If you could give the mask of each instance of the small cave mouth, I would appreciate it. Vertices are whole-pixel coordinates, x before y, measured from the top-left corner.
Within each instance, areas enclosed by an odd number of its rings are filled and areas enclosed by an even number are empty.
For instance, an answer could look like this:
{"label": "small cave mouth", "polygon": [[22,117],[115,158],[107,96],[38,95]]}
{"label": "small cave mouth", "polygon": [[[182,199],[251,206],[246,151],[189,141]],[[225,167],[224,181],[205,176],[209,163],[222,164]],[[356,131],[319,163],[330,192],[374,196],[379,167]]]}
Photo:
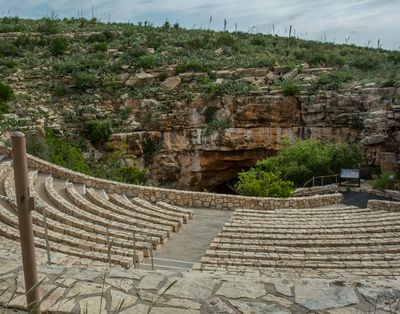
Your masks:
{"label": "small cave mouth", "polygon": [[252,167],[246,167],[237,172],[234,177],[231,178],[220,183],[209,189],[209,193],[210,192],[218,194],[239,195],[235,189],[235,186],[238,180],[237,176],[239,172],[246,171],[250,169]]}

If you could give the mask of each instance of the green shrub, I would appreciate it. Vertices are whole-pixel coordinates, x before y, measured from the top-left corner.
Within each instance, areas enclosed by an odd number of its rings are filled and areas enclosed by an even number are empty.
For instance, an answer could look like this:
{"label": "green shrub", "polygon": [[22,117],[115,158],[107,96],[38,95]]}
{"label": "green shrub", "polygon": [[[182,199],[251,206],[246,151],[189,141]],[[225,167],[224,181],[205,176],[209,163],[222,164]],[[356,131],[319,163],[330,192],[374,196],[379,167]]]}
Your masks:
{"label": "green shrub", "polygon": [[4,114],[9,113],[9,108],[8,104],[7,104],[0,100],[0,115]]}
{"label": "green shrub", "polygon": [[237,41],[236,38],[231,35],[227,33],[222,33],[217,39],[217,46],[221,46],[233,48],[235,50],[237,50],[239,46]]}
{"label": "green shrub", "polygon": [[352,74],[348,72],[344,72],[336,71],[321,76],[315,81],[311,84],[310,90],[315,92],[316,91],[320,89],[331,90],[337,90],[341,88],[343,84],[344,83],[352,81],[354,78]]}
{"label": "green shrub", "polygon": [[379,177],[374,181],[373,186],[376,189],[384,190],[387,189],[393,189],[395,185],[395,175],[391,173],[385,173]]}
{"label": "green shrub", "polygon": [[304,141],[297,141],[295,144],[287,146],[277,154],[277,156],[258,161],[255,168],[258,170],[268,172],[279,172],[284,180],[289,180],[293,182],[299,187],[301,186],[314,176],[318,176],[338,174],[341,168],[346,168],[359,167],[362,159],[359,150],[356,145],[338,144],[322,144],[321,142],[312,140],[306,140]]}
{"label": "green shrub", "polygon": [[56,20],[48,18],[45,18],[41,20],[37,27],[37,31],[46,35],[49,35],[58,33],[60,31],[59,28],[58,23]]}
{"label": "green shrub", "polygon": [[20,55],[20,53],[18,49],[12,42],[6,41],[0,41],[0,57],[7,57],[7,56],[11,57],[15,57]]}
{"label": "green shrub", "polygon": [[124,162],[125,157],[122,149],[105,154],[99,161],[94,161],[90,164],[91,168],[91,174],[97,177],[120,182],[132,184],[137,184],[141,185],[145,184],[148,180],[148,169],[145,168],[141,169],[133,165],[126,165]]}
{"label": "green shrub", "polygon": [[300,93],[301,89],[298,83],[294,81],[290,80],[286,81],[284,81],[281,85],[281,87],[285,96],[298,96]]}
{"label": "green shrub", "polygon": [[294,183],[280,179],[279,173],[265,172],[253,168],[248,171],[243,171],[238,174],[238,180],[235,186],[236,191],[241,195],[249,196],[262,197],[289,197],[293,195],[294,189]]}
{"label": "green shrub", "polygon": [[74,75],[74,82],[75,88],[82,91],[91,88],[95,88],[96,86],[96,78],[95,74],[87,72],[79,72]]}
{"label": "green shrub", "polygon": [[379,66],[380,62],[379,58],[377,56],[370,54],[365,54],[363,55],[357,55],[354,59],[350,61],[350,65],[354,67],[358,68],[362,70],[370,70],[375,69]]}
{"label": "green shrub", "polygon": [[57,56],[61,55],[65,53],[68,47],[68,43],[66,39],[62,37],[57,37],[52,40],[50,47],[50,53],[51,51],[52,55]]}
{"label": "green shrub", "polygon": [[142,142],[142,149],[145,159],[147,162],[151,161],[151,160],[156,152],[158,152],[161,148],[161,143],[157,141],[150,138],[149,138]]}
{"label": "green shrub", "polygon": [[66,85],[62,83],[54,82],[56,83],[51,84],[51,89],[54,94],[54,95],[62,97],[62,96],[66,96],[68,93],[68,89]]}
{"label": "green shrub", "polygon": [[138,60],[138,67],[145,69],[150,69],[156,67],[157,63],[157,58],[153,55],[142,55],[144,56],[140,56]]}
{"label": "green shrub", "polygon": [[114,34],[112,32],[108,31],[103,31],[105,32],[96,33],[92,34],[88,37],[86,41],[89,43],[93,43],[106,42],[110,40],[114,37]]}
{"label": "green shrub", "polygon": [[175,70],[177,74],[188,72],[208,72],[209,69],[205,66],[203,62],[197,59],[195,59],[183,64],[178,64]]}
{"label": "green shrub", "polygon": [[91,47],[91,50],[95,52],[106,52],[107,50],[107,43],[105,42],[98,42],[94,43]]}
{"label": "green shrub", "polygon": [[205,118],[205,122],[208,123],[214,120],[215,113],[218,111],[217,107],[213,106],[208,106],[203,112],[203,114]]}
{"label": "green shrub", "polygon": [[6,102],[12,99],[14,93],[13,92],[12,88],[8,85],[4,83],[0,82],[0,101]]}
{"label": "green shrub", "polygon": [[266,41],[264,36],[257,35],[257,36],[251,38],[250,42],[252,45],[259,46],[266,46]]}
{"label": "green shrub", "polygon": [[337,53],[333,51],[312,51],[307,53],[306,61],[312,66],[333,66],[344,65],[345,63],[345,59]]}
{"label": "green shrub", "polygon": [[111,129],[110,124],[108,121],[104,120],[90,120],[92,121],[87,121],[85,125],[85,130],[88,137],[94,144],[103,144],[108,141],[111,135]]}
{"label": "green shrub", "polygon": [[50,130],[46,132],[45,137],[40,137],[36,135],[31,135],[27,136],[27,149],[28,153],[66,168],[83,173],[88,174],[89,170],[88,166],[84,159],[81,151],[79,148],[71,146],[69,143],[59,136],[54,131]]}
{"label": "green shrub", "polygon": [[223,130],[231,127],[230,122],[228,119],[214,119],[207,123],[206,124],[205,135],[207,136],[213,133],[214,131],[219,130]]}

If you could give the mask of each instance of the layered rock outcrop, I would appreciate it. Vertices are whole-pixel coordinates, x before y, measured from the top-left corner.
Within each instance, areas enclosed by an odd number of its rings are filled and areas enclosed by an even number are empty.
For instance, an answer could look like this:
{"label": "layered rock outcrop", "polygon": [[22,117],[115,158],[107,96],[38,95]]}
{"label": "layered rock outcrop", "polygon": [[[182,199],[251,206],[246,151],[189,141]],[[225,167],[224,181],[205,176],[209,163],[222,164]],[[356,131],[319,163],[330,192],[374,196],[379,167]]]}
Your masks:
{"label": "layered rock outcrop", "polygon": [[[282,95],[280,91],[249,96],[222,96],[209,100],[199,96],[188,102],[170,102],[168,112],[162,112],[162,102],[157,100],[128,100],[135,121],[140,122],[139,130],[125,135],[113,135],[113,143],[116,147],[122,143],[127,144],[128,150],[140,158],[145,158],[152,171],[153,179],[163,185],[179,188],[192,189],[212,188],[220,183],[235,177],[238,171],[252,167],[257,160],[274,154],[281,149],[285,139],[293,140],[297,138],[308,139],[318,139],[324,142],[356,143],[360,145],[365,159],[369,165],[379,165],[383,158],[392,158],[393,168],[400,159],[400,101],[398,88],[380,88],[374,85],[366,85],[338,91],[321,91],[314,95],[303,93],[296,97]],[[153,144],[153,151],[143,151],[143,141]]]}

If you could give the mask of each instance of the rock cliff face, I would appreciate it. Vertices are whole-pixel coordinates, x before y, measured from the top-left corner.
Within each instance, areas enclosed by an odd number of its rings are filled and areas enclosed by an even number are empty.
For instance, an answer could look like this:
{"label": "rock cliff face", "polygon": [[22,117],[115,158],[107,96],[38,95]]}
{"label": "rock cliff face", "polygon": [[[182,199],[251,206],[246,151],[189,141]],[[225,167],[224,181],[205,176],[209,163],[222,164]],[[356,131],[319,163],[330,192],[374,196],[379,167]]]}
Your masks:
{"label": "rock cliff face", "polygon": [[153,179],[165,186],[196,190],[213,187],[236,176],[238,171],[252,167],[257,160],[274,154],[281,149],[285,139],[318,139],[324,142],[356,143],[360,145],[365,159],[371,165],[387,164],[392,162],[393,168],[400,159],[400,101],[398,88],[380,88],[372,84],[364,86],[354,86],[350,89],[335,91],[321,91],[315,95],[285,96],[278,91],[258,95],[234,97],[230,96],[217,97],[211,100],[197,97],[190,102],[173,102],[165,113],[160,110],[160,102],[156,100],[127,100],[128,105],[132,108],[131,119],[141,125],[140,130],[122,134],[114,134],[111,141],[116,148],[123,145],[151,168]]}

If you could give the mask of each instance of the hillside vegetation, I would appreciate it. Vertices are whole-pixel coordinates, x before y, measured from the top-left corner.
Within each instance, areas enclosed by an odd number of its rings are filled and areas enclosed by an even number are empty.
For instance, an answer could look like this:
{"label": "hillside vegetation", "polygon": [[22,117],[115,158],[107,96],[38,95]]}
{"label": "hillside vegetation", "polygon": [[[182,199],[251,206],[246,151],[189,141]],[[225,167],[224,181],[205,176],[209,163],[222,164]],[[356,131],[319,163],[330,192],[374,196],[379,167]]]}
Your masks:
{"label": "hillside vegetation", "polygon": [[[74,167],[106,177],[112,176],[106,173],[107,166],[100,169],[95,167],[98,161],[115,165],[119,157],[129,159],[124,150],[116,150],[108,144],[111,134],[128,132],[126,125],[135,123],[130,121],[132,107],[126,103],[133,100],[156,99],[156,105],[151,110],[143,111],[138,130],[152,130],[156,128],[159,115],[166,114],[174,115],[178,104],[190,104],[200,95],[211,104],[216,97],[254,95],[280,90],[287,97],[306,93],[311,96],[322,90],[338,90],[347,86],[372,82],[384,87],[394,86],[399,79],[400,67],[400,52],[313,41],[269,35],[180,28],[178,23],[172,25],[167,22],[162,27],[155,27],[146,22],[137,25],[118,23],[102,23],[96,20],[43,18],[38,20],[29,20],[16,17],[0,18],[0,135],[10,130],[18,128],[25,130],[40,126],[45,129],[54,129],[61,137],[52,133],[47,139],[47,147],[53,147],[58,140],[67,140],[69,145],[86,152],[87,165]],[[204,134],[208,136],[217,130],[231,127],[230,120],[216,117],[216,108],[211,105],[203,109],[205,120]],[[152,138],[142,140],[141,149],[146,159],[144,166],[148,166],[161,144]],[[270,70],[262,83],[237,74],[247,69]],[[311,68],[323,68],[320,75],[309,75],[300,82],[298,74]],[[101,156],[91,158],[89,152],[94,150],[103,152]],[[130,176],[122,171],[116,178],[123,181]],[[124,166],[132,167],[132,162],[123,162]],[[45,137],[36,143],[44,143]],[[55,162],[64,163],[53,157]]]}

